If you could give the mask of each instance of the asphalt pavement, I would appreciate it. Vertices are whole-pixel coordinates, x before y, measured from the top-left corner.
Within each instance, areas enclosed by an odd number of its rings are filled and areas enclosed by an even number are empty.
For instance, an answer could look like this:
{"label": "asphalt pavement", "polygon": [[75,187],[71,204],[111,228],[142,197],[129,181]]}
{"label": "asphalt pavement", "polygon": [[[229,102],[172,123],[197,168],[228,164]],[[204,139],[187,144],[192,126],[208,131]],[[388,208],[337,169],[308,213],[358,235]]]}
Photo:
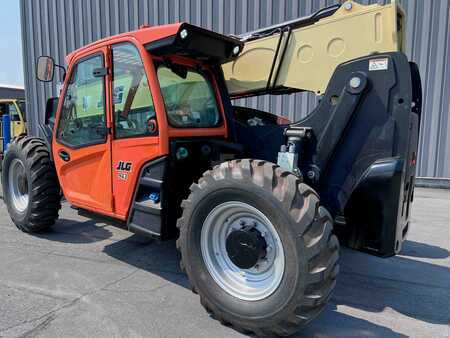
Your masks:
{"label": "asphalt pavement", "polygon": [[[179,257],[173,241],[165,242],[152,241],[105,222],[90,220],[65,204],[60,215],[60,219],[50,232],[33,236],[18,231],[9,218],[5,205],[0,198],[0,337],[238,337],[243,335],[210,318],[199,302],[198,296],[189,291],[187,278],[179,269]],[[450,337],[450,190],[417,189],[409,237],[400,256],[384,259],[343,248],[341,252],[341,271],[334,296],[321,316],[295,337]]]}

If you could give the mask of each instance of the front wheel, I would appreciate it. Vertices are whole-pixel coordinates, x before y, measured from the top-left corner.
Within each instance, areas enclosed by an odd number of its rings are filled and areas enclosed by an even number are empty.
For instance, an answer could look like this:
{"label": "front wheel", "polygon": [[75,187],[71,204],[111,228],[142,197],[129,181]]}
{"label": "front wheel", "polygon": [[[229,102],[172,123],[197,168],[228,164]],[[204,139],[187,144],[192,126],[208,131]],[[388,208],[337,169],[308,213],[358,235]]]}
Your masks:
{"label": "front wheel", "polygon": [[58,212],[61,206],[60,202],[61,196],[58,181],[55,170],[50,158],[50,154],[44,141],[38,138],[34,138],[25,136],[22,136],[14,140],[9,145],[3,161],[2,182],[4,199],[10,216],[17,227],[24,232],[39,232],[53,225],[58,216]]}
{"label": "front wheel", "polygon": [[193,288],[200,296],[203,306],[216,318],[241,330],[251,331],[261,336],[289,335],[297,331],[318,315],[326,304],[334,287],[338,268],[338,256],[339,244],[332,232],[332,219],[326,209],[320,206],[317,194],[297,177],[271,163],[253,160],[239,160],[224,163],[205,173],[198,183],[191,186],[191,194],[183,203],[183,214],[179,221],[180,237],[177,243],[182,255],[182,266],[186,271]]}

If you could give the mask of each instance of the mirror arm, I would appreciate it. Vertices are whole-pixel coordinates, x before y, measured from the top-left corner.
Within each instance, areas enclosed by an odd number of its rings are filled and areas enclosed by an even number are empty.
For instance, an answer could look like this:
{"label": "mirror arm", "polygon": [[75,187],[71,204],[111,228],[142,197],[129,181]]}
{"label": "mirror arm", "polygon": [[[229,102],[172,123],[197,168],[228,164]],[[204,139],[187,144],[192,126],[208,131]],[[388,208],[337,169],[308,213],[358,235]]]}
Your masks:
{"label": "mirror arm", "polygon": [[57,68],[61,69],[63,71],[62,80],[65,81],[66,73],[66,68],[63,66],[57,64],[53,65]]}

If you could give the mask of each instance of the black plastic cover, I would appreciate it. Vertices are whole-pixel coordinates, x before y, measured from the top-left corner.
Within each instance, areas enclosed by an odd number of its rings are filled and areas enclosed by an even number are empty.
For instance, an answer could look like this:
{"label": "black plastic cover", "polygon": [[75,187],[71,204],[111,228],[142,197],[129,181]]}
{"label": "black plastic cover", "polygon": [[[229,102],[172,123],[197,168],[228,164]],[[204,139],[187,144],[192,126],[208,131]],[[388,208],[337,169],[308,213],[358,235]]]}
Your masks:
{"label": "black plastic cover", "polygon": [[[348,227],[364,227],[361,248],[373,251],[382,256],[389,256],[399,252],[409,227],[410,207],[413,194],[417,153],[421,103],[420,78],[414,65],[409,63],[403,52],[372,55],[354,60],[341,65],[337,68],[319,105],[308,117],[295,124],[300,127],[312,127],[318,142],[302,168],[304,173],[314,167],[317,171],[316,179],[309,182],[320,194],[322,202],[334,216],[345,216]],[[352,93],[347,90],[349,81],[359,74],[367,79],[366,89],[360,93]],[[388,63],[385,70],[371,70],[370,61],[384,59]],[[319,142],[325,136],[326,142]]]}
{"label": "black plastic cover", "polygon": [[[366,56],[344,63],[337,67],[319,104],[307,117],[289,126],[289,128],[311,128],[312,137],[300,142],[298,165],[306,183],[313,187],[320,195],[321,202],[336,219],[343,220],[347,228],[357,229],[361,236],[357,248],[384,256],[389,256],[399,252],[408,232],[411,204],[413,198],[421,107],[421,83],[417,66],[409,62],[403,53],[394,52]],[[286,127],[268,123],[261,126],[251,126],[236,119],[237,142],[243,144],[246,156],[276,162],[277,151],[287,142],[283,132]],[[387,63],[384,70],[371,70],[370,60],[381,60]]]}
{"label": "black plastic cover", "polygon": [[[179,28],[177,34],[146,44],[145,47],[150,53],[157,56],[176,55],[192,58],[205,62],[217,64],[222,64],[231,60],[240,53],[233,53],[234,47],[238,47],[240,52],[243,47],[243,43],[238,39],[213,32],[187,23],[182,23]],[[180,33],[186,32],[185,36]]]}

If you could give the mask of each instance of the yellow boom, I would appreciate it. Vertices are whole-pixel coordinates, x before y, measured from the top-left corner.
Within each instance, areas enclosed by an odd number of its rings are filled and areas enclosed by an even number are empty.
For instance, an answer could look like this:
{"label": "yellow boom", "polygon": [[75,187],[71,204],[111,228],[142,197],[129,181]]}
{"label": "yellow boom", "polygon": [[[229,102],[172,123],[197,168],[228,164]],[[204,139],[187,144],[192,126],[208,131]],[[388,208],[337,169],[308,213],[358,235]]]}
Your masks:
{"label": "yellow boom", "polygon": [[295,26],[288,23],[275,26],[272,32],[259,34],[257,30],[253,35],[241,36],[242,40],[246,41],[243,50],[238,58],[222,66],[229,91],[232,96],[247,96],[282,89],[296,91],[310,91],[320,94],[324,92],[336,67],[340,64],[353,59],[375,53],[395,51],[404,51],[404,38],[405,16],[403,9],[397,4],[396,0],[392,0],[390,4],[384,5],[375,4],[365,6],[352,1],[348,1],[341,5],[333,14],[312,22]]}

